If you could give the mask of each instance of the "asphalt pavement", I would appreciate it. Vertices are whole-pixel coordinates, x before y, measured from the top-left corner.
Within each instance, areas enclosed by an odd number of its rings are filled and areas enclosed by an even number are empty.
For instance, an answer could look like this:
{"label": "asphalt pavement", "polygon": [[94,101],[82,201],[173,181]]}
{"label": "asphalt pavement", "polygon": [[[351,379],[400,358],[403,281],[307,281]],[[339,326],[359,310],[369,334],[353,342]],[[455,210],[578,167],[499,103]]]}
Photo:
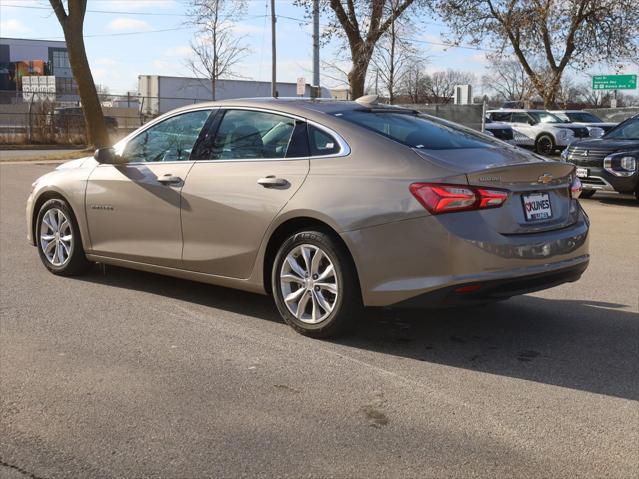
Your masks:
{"label": "asphalt pavement", "polygon": [[26,244],[25,202],[32,180],[53,168],[47,164],[0,165],[0,478],[162,477],[167,478],[230,477],[506,477],[639,477],[639,209],[631,197],[599,196],[582,202],[591,219],[591,265],[580,281],[482,308],[455,310],[369,310],[355,335],[332,342],[300,337],[282,322],[268,297],[112,267],[95,267],[89,275],[75,279],[52,276],[40,263],[36,249]]}

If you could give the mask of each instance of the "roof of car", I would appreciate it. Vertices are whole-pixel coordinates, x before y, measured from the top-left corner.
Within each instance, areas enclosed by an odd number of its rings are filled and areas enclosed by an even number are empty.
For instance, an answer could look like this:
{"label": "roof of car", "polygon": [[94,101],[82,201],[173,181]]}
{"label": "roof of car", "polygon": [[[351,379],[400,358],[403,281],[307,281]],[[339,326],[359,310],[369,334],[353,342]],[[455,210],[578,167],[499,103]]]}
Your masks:
{"label": "roof of car", "polygon": [[547,112],[547,110],[539,109],[533,109],[513,108],[503,108],[499,109],[494,109],[486,111],[489,113],[496,112],[507,112],[505,113],[512,112],[537,112],[541,113],[543,112]]}
{"label": "roof of car", "polygon": [[374,104],[358,103],[354,101],[349,101],[329,99],[287,98],[277,98],[267,97],[265,98],[254,98],[232,99],[199,103],[183,107],[179,110],[187,110],[205,107],[234,107],[255,108],[272,109],[285,113],[296,114],[300,116],[304,116],[308,114],[331,114],[351,110],[368,108],[396,110],[399,109],[407,110],[395,106],[380,104]]}

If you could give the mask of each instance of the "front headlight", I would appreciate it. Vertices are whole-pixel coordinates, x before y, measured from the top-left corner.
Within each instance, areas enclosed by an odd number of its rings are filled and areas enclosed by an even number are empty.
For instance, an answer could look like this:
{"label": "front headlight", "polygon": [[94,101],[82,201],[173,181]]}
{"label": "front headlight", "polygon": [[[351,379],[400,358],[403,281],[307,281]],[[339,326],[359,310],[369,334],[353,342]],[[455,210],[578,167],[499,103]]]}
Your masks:
{"label": "front headlight", "polygon": [[567,138],[567,131],[566,129],[562,129],[558,131],[557,137],[562,140]]}
{"label": "front headlight", "polygon": [[625,170],[634,172],[636,169],[636,158],[632,156],[625,156],[620,159],[620,164],[621,168]]}
{"label": "front headlight", "polygon": [[632,176],[637,170],[637,159],[634,154],[622,153],[616,153],[618,154],[613,154],[606,157],[603,162],[604,169],[613,175],[623,177]]}

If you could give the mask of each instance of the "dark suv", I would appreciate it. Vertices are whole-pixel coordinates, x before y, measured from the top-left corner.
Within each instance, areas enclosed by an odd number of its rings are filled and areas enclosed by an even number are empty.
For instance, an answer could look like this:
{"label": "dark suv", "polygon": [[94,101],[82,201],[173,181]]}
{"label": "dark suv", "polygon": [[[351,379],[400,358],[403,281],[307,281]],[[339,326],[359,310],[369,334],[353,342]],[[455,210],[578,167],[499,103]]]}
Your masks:
{"label": "dark suv", "polygon": [[580,198],[588,198],[594,195],[598,190],[605,191],[616,191],[620,193],[633,193],[639,201],[639,114],[626,120],[600,138],[574,142],[562,152],[562,159],[576,166],[576,174],[580,178],[584,188]]}

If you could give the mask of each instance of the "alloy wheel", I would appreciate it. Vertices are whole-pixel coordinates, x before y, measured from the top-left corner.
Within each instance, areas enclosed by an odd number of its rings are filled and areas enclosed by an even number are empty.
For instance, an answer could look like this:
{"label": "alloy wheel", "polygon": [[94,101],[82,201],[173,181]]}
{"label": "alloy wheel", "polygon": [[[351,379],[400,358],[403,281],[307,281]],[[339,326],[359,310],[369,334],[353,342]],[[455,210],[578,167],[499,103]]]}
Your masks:
{"label": "alloy wheel", "polygon": [[287,255],[282,265],[280,273],[280,288],[287,308],[298,320],[308,324],[316,324],[325,320],[334,309],[339,293],[337,277],[333,263],[327,254],[319,247],[309,244],[302,244],[291,250]]}
{"label": "alloy wheel", "polygon": [[57,208],[51,208],[43,215],[40,227],[40,247],[44,255],[51,264],[57,267],[65,265],[71,256],[73,245],[73,237],[71,223],[63,211]]}

